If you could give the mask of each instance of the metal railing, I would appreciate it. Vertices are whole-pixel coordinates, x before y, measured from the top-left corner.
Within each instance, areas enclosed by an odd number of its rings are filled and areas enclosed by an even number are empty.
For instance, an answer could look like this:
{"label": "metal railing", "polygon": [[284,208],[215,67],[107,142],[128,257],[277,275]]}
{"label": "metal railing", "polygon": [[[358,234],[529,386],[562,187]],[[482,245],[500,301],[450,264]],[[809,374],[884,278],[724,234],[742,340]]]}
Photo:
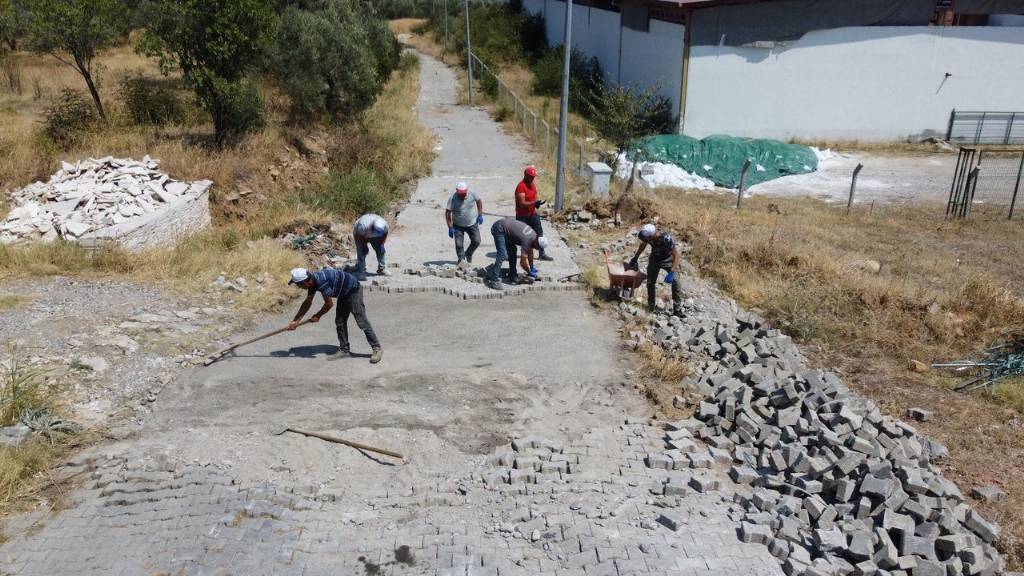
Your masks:
{"label": "metal railing", "polygon": [[[476,54],[472,54],[473,70],[474,76],[482,80],[481,75],[486,74],[496,83],[497,91],[495,98],[497,104],[509,110],[512,118],[523,133],[532,143],[541,148],[546,155],[553,157],[557,154],[559,129],[539,114],[528,107],[522,98],[511,89],[491,68],[481,61]],[[588,144],[586,137],[573,136],[571,128],[567,141],[568,157],[575,156],[575,172],[582,175],[586,163],[599,157],[597,147]]]}
{"label": "metal railing", "polygon": [[997,144],[1001,145],[1024,144],[1024,112],[964,111],[952,110],[947,133],[947,141],[968,144]]}
{"label": "metal railing", "polygon": [[1012,220],[1024,176],[1024,148],[991,148],[961,147],[946,209],[946,218],[967,219],[976,210],[981,209],[999,214],[1006,210],[1007,218]]}

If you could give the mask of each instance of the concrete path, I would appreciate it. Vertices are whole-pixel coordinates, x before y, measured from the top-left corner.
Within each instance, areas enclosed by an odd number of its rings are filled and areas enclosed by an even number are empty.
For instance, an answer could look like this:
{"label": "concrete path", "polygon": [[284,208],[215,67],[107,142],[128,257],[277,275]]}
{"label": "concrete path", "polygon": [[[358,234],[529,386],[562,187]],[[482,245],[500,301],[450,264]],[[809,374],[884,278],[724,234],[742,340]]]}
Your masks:
{"label": "concrete path", "polygon": [[[258,344],[208,368],[197,369],[163,389],[151,417],[135,435],[91,450],[60,471],[81,483],[55,513],[47,509],[6,520],[0,554],[0,572],[21,575],[345,575],[351,574],[628,575],[780,574],[779,567],[763,546],[738,542],[739,508],[733,503],[728,481],[718,471],[649,469],[644,456],[664,452],[663,430],[643,416],[649,408],[626,384],[614,323],[593,310],[580,294],[535,292],[497,300],[462,300],[441,294],[383,293],[383,283],[367,295],[367,308],[384,345],[384,363],[372,366],[363,358],[328,363],[322,356],[334,350],[333,325],[327,321]],[[436,163],[437,176],[421,181],[416,197],[436,196],[452,176],[468,178],[497,204],[527,156],[515,139],[500,133],[481,112],[429,104],[433,98],[453,98],[451,73],[425,57],[420,116],[450,143],[480,140],[480,146],[450,147]],[[399,221],[392,250],[407,265],[445,259],[446,236],[439,217],[413,205]],[[326,432],[405,453],[401,461],[294,434],[272,435],[283,426]],[[455,283],[465,280],[405,275],[404,281]],[[364,355],[369,349],[353,324],[354,351]],[[287,314],[254,328],[253,334],[283,324]],[[557,265],[571,270],[568,253],[559,248]]]}
{"label": "concrete path", "polygon": [[[397,264],[397,274],[383,282],[393,288],[440,287],[463,294],[493,296],[483,285],[442,277],[453,273],[456,260],[454,241],[448,238],[444,217],[444,208],[457,183],[463,180],[483,198],[485,212],[506,216],[514,216],[514,191],[532,157],[525,143],[519,136],[506,134],[498,124],[492,121],[486,111],[457,105],[456,77],[450,70],[438,61],[425,57],[421,59],[422,73],[421,93],[416,105],[420,121],[438,136],[438,155],[433,164],[432,175],[419,180],[409,203],[399,216],[393,238],[389,238],[388,247],[391,264]],[[545,220],[545,235],[551,243],[548,253],[555,258],[555,262],[537,262],[541,276],[554,280],[579,272],[568,248],[556,230]],[[498,217],[487,215],[481,229],[483,243],[476,253],[473,266],[480,269],[494,261],[494,243],[489,229]],[[553,281],[536,284],[537,289],[552,288]],[[553,190],[540,190],[541,197],[552,197]],[[424,277],[410,276],[407,271],[429,274]]]}

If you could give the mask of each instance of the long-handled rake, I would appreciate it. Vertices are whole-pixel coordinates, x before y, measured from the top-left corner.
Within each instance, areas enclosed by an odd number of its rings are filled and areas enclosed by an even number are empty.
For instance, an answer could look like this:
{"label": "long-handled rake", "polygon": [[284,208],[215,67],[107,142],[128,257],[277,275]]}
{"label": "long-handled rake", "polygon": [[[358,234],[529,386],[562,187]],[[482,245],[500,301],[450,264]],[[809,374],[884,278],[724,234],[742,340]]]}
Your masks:
{"label": "long-handled rake", "polygon": [[[286,326],[285,328],[278,329],[238,344],[233,345],[223,349],[208,356],[204,361],[203,365],[208,366],[221,359],[226,355],[233,352],[240,347],[245,346],[276,335],[289,330]],[[299,326],[309,323],[309,319],[300,322]]]}

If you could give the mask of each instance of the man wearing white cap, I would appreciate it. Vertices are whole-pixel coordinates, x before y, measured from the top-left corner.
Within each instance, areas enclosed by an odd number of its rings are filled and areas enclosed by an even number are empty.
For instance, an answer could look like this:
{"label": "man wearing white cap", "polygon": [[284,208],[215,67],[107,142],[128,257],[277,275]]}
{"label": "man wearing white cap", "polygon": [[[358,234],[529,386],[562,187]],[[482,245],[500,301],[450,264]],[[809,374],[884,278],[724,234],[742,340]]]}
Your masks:
{"label": "man wearing white cap", "polygon": [[510,262],[507,277],[511,282],[516,276],[516,255],[517,247],[521,248],[522,252],[519,258],[519,263],[523,270],[527,272],[531,278],[536,279],[539,273],[534,265],[533,249],[543,250],[549,245],[546,238],[537,235],[531,226],[512,217],[507,217],[496,221],[492,226],[491,232],[494,239],[496,250],[495,261],[488,271],[486,285],[493,289],[503,289],[500,278],[502,264],[506,259]]}
{"label": "man wearing white cap", "polygon": [[656,295],[656,282],[660,271],[667,271],[665,282],[672,286],[673,315],[682,317],[682,283],[677,274],[680,253],[671,235],[665,231],[658,232],[654,224],[646,224],[640,230],[638,234],[641,244],[629,264],[630,268],[637,269],[639,258],[649,244],[651,248],[651,254],[648,261],[647,273],[648,311],[652,313],[655,309]]}
{"label": "man wearing white cap", "polygon": [[[474,191],[470,191],[465,182],[459,182],[456,186],[456,190],[449,199],[445,211],[445,216],[449,238],[454,238],[457,257],[457,266],[463,268],[472,262],[472,256],[480,244],[480,236],[479,225],[483,223],[483,205],[482,200]],[[468,250],[464,248],[464,238],[467,233],[471,241]]]}
{"label": "man wearing white cap", "polygon": [[311,316],[308,321],[314,323],[318,322],[334,305],[335,298],[338,302],[335,321],[340,350],[329,356],[327,360],[336,360],[351,357],[347,324],[350,315],[354,316],[358,327],[363,330],[372,351],[370,363],[380,363],[382,356],[381,345],[367,317],[360,284],[356,276],[337,269],[327,268],[312,273],[304,268],[292,269],[290,284],[306,289],[307,295],[288,329],[295,330],[311,307],[315,294],[319,291],[323,298],[324,303],[320,310]]}
{"label": "man wearing white cap", "polygon": [[387,221],[379,215],[369,213],[362,216],[356,221],[353,231],[353,235],[357,251],[357,263],[354,272],[360,275],[366,274],[366,258],[369,252],[369,247],[372,246],[376,255],[378,267],[377,274],[386,276],[391,274],[386,269],[385,255],[386,251],[384,246],[389,232],[389,227]]}

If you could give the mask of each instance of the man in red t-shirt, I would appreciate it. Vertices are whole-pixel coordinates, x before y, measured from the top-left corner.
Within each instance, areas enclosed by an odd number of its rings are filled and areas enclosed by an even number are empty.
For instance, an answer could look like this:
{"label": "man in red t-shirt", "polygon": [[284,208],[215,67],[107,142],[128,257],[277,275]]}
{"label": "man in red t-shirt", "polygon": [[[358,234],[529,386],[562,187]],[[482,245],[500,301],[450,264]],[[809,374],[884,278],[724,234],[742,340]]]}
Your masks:
{"label": "man in red t-shirt", "polygon": [[[524,178],[516,187],[515,195],[516,219],[529,225],[536,233],[538,237],[543,237],[543,231],[540,216],[537,211],[546,201],[537,199],[537,189],[535,181],[538,172],[534,166],[527,166],[524,172]],[[544,249],[540,249],[539,254],[539,260],[552,261],[552,257],[546,254]]]}

